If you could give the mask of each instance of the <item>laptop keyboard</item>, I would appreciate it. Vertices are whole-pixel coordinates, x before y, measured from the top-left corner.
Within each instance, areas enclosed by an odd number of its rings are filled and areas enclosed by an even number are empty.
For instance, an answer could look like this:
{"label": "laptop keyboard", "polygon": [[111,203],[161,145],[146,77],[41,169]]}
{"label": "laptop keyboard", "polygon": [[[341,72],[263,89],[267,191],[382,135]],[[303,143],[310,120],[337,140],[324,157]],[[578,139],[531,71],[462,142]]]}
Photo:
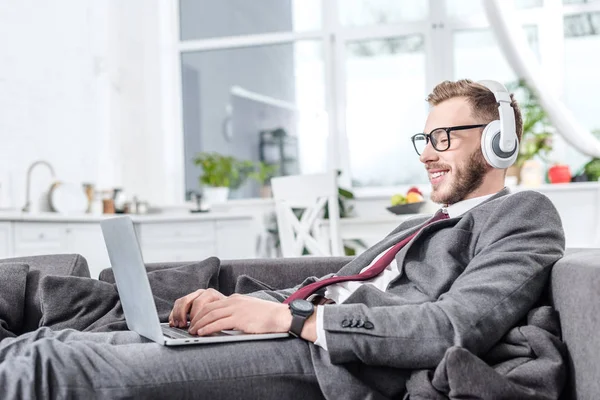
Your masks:
{"label": "laptop keyboard", "polygon": [[[198,336],[189,334],[186,327],[185,329],[181,328],[173,327],[162,325],[161,327],[164,335],[170,338],[175,339],[179,339],[198,338]],[[208,336],[227,336],[228,334],[224,332],[218,332]]]}
{"label": "laptop keyboard", "polygon": [[161,326],[163,333],[164,334],[168,337],[173,339],[190,338],[197,337],[196,335],[192,335],[188,333],[187,329],[165,326]]}

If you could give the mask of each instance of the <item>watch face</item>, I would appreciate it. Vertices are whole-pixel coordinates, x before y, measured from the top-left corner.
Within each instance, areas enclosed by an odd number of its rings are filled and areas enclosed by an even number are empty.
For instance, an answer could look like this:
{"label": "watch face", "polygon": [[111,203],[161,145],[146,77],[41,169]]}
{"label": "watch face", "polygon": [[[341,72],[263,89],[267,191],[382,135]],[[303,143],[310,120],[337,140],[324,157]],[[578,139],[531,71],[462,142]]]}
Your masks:
{"label": "watch face", "polygon": [[300,299],[296,299],[298,300],[295,300],[290,304],[293,309],[299,312],[304,313],[309,313],[313,311],[313,304],[308,301]]}

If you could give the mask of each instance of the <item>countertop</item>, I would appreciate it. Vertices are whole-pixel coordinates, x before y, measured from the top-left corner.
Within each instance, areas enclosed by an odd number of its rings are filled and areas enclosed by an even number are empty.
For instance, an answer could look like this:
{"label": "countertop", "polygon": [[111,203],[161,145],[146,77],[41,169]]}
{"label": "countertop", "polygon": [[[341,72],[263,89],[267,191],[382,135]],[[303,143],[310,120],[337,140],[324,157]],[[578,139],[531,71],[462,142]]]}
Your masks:
{"label": "countertop", "polygon": [[105,219],[127,215],[136,223],[178,222],[195,221],[228,220],[253,219],[252,215],[247,213],[231,212],[204,212],[200,213],[182,212],[157,213],[145,214],[103,214],[99,215],[85,214],[61,214],[52,212],[26,213],[15,211],[0,210],[0,222],[63,222],[82,223],[99,222]]}

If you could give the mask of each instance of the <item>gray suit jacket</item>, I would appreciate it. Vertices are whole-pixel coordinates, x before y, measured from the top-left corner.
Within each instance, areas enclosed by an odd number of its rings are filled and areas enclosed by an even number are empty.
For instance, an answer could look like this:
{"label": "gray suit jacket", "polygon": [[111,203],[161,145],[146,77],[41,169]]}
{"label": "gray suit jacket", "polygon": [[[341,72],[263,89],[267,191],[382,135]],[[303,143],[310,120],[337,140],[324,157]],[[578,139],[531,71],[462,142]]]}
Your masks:
{"label": "gray suit jacket", "polygon": [[[367,284],[363,285],[342,304],[324,307],[324,322],[328,351],[311,344],[313,361],[321,389],[327,398],[386,398],[401,395],[410,370],[436,367],[449,347],[460,345],[476,355],[482,355],[488,350],[531,309],[542,293],[552,266],[564,254],[565,240],[560,217],[550,200],[538,192],[524,191],[512,194],[506,189],[459,217],[437,222],[426,227],[397,254],[396,258],[400,274],[383,292]],[[427,217],[405,221],[388,236],[342,268],[337,275],[356,274],[385,249],[419,229]],[[287,290],[258,292],[255,296],[267,299],[281,301],[297,288]],[[317,280],[312,278],[304,282],[301,286]]]}

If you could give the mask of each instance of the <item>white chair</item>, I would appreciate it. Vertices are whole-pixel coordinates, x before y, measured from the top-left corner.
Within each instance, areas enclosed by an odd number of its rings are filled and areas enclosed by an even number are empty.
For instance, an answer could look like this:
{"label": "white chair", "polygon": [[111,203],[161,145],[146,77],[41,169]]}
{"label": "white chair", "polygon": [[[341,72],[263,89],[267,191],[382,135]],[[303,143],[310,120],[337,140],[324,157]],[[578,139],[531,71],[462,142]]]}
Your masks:
{"label": "white chair", "polygon": [[[275,204],[280,244],[283,257],[294,257],[303,255],[305,248],[311,255],[320,256],[340,256],[344,254],[342,242],[339,230],[339,212],[337,174],[335,170],[327,173],[276,177],[271,180],[272,191]],[[329,231],[327,237],[321,235],[319,223],[323,218],[326,205],[328,206],[329,214]],[[304,209],[299,219],[294,213],[293,209]]]}

